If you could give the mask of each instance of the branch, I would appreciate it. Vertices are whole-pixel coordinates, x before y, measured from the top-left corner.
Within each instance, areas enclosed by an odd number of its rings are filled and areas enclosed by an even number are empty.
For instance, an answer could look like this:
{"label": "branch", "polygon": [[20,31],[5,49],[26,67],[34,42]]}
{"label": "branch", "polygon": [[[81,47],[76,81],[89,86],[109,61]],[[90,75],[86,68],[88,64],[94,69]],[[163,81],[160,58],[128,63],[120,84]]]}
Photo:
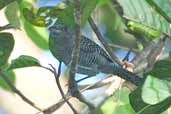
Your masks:
{"label": "branch", "polygon": [[154,41],[150,41],[152,42],[149,42],[147,46],[146,46],[142,52],[137,55],[132,59],[131,63],[133,63],[135,67],[136,68],[142,60],[146,59],[149,54],[150,54],[151,50],[151,49],[155,47],[155,45]]}
{"label": "branch", "polygon": [[[109,44],[108,43],[109,47],[113,48],[117,48],[125,50],[128,50],[129,52],[130,48],[123,46],[115,44]],[[137,54],[141,52],[140,51],[136,49],[132,48],[132,51]]]}
{"label": "branch", "polygon": [[108,74],[108,75],[104,77],[96,82],[91,84],[79,86],[79,87],[81,90],[79,91],[83,92],[90,89],[94,89],[104,86],[108,85],[115,81],[114,76],[113,78],[112,74]]}
{"label": "branch", "polygon": [[21,92],[13,85],[11,81],[6,74],[2,71],[0,71],[0,75],[3,79],[9,86],[12,90],[14,92],[24,100],[22,101],[24,101],[33,107],[41,112],[42,112],[42,109],[37,106],[30,100],[21,93],[23,92]]}
{"label": "branch", "polygon": [[[160,36],[160,38],[158,42],[156,43],[155,43],[152,41],[147,45],[141,53],[134,57],[134,60],[133,58],[132,62],[135,66],[136,70],[135,68],[135,72],[141,72],[143,70],[147,71],[150,70],[150,69],[154,64],[158,56],[161,53],[164,46],[164,44],[166,40],[166,39],[168,36],[164,34],[165,35]],[[142,63],[143,65],[140,64]]]}
{"label": "branch", "polygon": [[120,58],[117,58],[117,56],[113,54],[112,50],[110,49],[107,43],[104,39],[97,27],[92,18],[90,17],[89,16],[88,21],[94,32],[95,32],[98,39],[102,44],[112,59],[120,65],[124,64],[118,59]]}
{"label": "branch", "polygon": [[[65,103],[64,99],[60,99],[62,100],[58,100],[60,101],[55,104],[49,107],[43,111],[44,113],[45,114],[50,114],[57,110],[58,109]],[[95,85],[98,85],[101,81],[106,80],[108,80],[108,78],[111,78],[111,75],[107,75],[107,76],[96,82],[90,85],[86,86],[86,87],[81,89],[80,91],[83,92],[94,87],[98,87]],[[65,98],[68,100],[73,97],[71,96],[65,95]]]}
{"label": "branch", "polygon": [[161,38],[160,38],[156,46],[152,49],[150,54],[149,54],[148,58],[147,62],[148,60],[148,67],[151,68],[152,68],[154,64],[156,61],[157,60],[159,59],[159,56],[163,50],[164,45],[165,47],[165,42],[167,37],[165,36]]}
{"label": "branch", "polygon": [[59,62],[58,73],[57,73],[55,68],[51,65],[50,65],[52,68],[54,72],[54,74],[53,72],[56,82],[57,86],[60,92],[62,97],[64,100],[64,102],[66,102],[72,110],[74,113],[75,114],[77,114],[77,111],[75,109],[65,96],[65,95],[62,89],[59,78],[61,73],[61,63],[63,62]]}
{"label": "branch", "polygon": [[94,105],[87,100],[81,93],[78,89],[78,86],[75,80],[75,74],[77,69],[77,65],[79,54],[80,48],[81,32],[81,13],[80,4],[80,0],[75,0],[73,1],[74,7],[74,17],[76,26],[75,31],[75,42],[74,40],[75,44],[74,47],[72,51],[72,57],[69,73],[69,78],[70,76],[68,84],[69,85],[68,89],[68,93],[72,95],[72,96],[77,98],[82,102],[83,102],[89,106],[90,108],[94,108]]}

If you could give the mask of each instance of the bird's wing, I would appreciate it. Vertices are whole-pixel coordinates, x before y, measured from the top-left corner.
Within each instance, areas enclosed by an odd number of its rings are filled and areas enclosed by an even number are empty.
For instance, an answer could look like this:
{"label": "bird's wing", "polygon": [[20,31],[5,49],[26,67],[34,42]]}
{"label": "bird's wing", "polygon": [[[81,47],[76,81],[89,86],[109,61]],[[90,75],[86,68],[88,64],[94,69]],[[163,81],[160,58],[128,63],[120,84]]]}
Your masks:
{"label": "bird's wing", "polygon": [[113,62],[113,61],[104,50],[104,49],[94,42],[88,38],[84,36],[81,36],[80,47],[80,52],[83,51],[81,52],[90,53],[97,53],[97,56],[101,56],[100,55],[107,59],[109,62]]}

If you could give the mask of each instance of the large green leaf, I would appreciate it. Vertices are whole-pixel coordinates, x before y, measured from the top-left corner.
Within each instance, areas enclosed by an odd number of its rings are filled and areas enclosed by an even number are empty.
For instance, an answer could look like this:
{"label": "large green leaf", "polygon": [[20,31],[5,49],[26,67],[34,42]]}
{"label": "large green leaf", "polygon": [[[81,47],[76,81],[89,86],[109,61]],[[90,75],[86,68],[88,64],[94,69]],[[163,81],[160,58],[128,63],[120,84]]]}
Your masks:
{"label": "large green leaf", "polygon": [[5,12],[5,14],[9,22],[13,27],[18,28],[19,28],[20,24],[20,21],[18,13],[19,8],[18,10],[18,4],[15,2],[14,2],[10,4],[6,7]]}
{"label": "large green leaf", "polygon": [[161,79],[165,79],[170,80],[171,78],[171,61],[169,60],[160,60],[162,61],[157,61],[154,65],[153,69],[149,72],[146,74],[150,74],[153,75],[153,76]]}
{"label": "large green leaf", "polygon": [[81,0],[81,22],[82,26],[85,25],[86,21],[87,23],[87,20],[93,11],[96,7],[96,6],[99,1],[100,0],[91,0],[93,1],[89,0]]}
{"label": "large green leaf", "polygon": [[103,114],[133,114],[134,112],[129,102],[129,96],[130,90],[129,92],[128,88],[124,87],[114,92],[114,95],[112,96],[113,97],[105,101],[101,107],[101,109],[103,112]]}
{"label": "large green leaf", "polygon": [[131,106],[132,106],[136,113],[137,112],[139,114],[160,114],[170,107],[171,103],[171,97],[166,98],[165,100],[157,104],[153,105],[148,104],[143,101],[141,95],[142,87],[140,87],[138,88],[132,92],[131,93],[129,96]]}
{"label": "large green leaf", "polygon": [[[22,22],[24,23],[24,29],[29,37],[39,48],[44,49],[48,49],[48,34],[46,29],[44,28],[37,27],[31,24],[27,21],[25,19],[23,16],[24,15],[20,15],[22,16],[20,17]],[[30,10],[32,6],[29,2],[23,1],[20,5],[19,3],[20,12],[24,12],[23,11],[24,8],[29,8]],[[24,13],[20,13],[22,14]]]}
{"label": "large green leaf", "polygon": [[164,100],[168,98],[169,97],[171,97],[171,90],[170,92],[171,86],[171,82],[169,82],[165,80],[161,80],[151,76],[152,75],[148,75],[148,76],[143,86],[142,91],[142,98],[145,103],[153,105],[159,103]]}
{"label": "large green leaf", "polygon": [[35,58],[30,56],[24,55],[22,55],[17,58],[13,60],[12,61],[10,65],[9,66],[8,70],[10,70],[20,68],[29,67],[36,66],[40,66],[40,62]]}
{"label": "large green leaf", "polygon": [[14,39],[12,34],[11,33],[7,33],[3,32],[4,33],[0,33],[0,68],[5,64],[6,64],[7,61],[9,56],[10,56],[11,53],[13,49],[14,45]]}
{"label": "large green leaf", "polygon": [[113,43],[119,45],[129,46],[133,47],[134,44],[135,46],[135,38],[128,34],[124,32],[125,27],[118,14],[114,8],[111,1],[109,0],[104,0],[106,1],[100,0],[100,2],[97,7],[96,10],[97,13],[94,13],[97,18],[96,20],[98,25],[98,27],[102,34],[106,40],[106,41],[110,41],[110,43]]}
{"label": "large green leaf", "polygon": [[[139,112],[139,114],[150,114],[152,113],[159,114],[168,108],[171,104],[171,83],[170,81],[171,61],[167,60],[163,60],[156,62],[153,69],[149,72],[144,75],[148,75],[143,86],[138,88],[133,92],[130,95],[130,102],[132,106],[136,112]],[[159,78],[161,79],[158,79]],[[168,80],[165,80],[166,79]]]}
{"label": "large green leaf", "polygon": [[165,2],[163,5],[163,0],[146,0],[147,3],[154,9],[162,16],[170,23],[171,23],[171,18],[170,20],[171,15],[170,11],[171,11],[170,5],[171,5],[170,1],[171,2],[170,0],[167,1],[165,0]]}
{"label": "large green leaf", "polygon": [[[164,16],[162,16],[154,9],[144,0],[119,0],[119,1],[122,6],[124,10],[124,15],[129,18],[135,20],[144,24],[155,28],[161,31],[169,34],[171,33],[170,25],[171,24],[162,17]],[[163,8],[161,9],[166,9],[165,5],[166,6],[168,6],[170,4],[170,0],[154,0],[159,2],[161,3],[157,5],[159,5]],[[167,10],[168,12],[168,9],[171,9],[171,7],[166,7],[168,8]],[[165,11],[166,15],[168,13],[170,13]],[[147,0],[149,1],[151,0]]]}
{"label": "large green leaf", "polygon": [[24,22],[24,28],[27,34],[32,41],[40,48],[44,49],[48,49],[48,34],[45,28],[43,28],[37,27],[23,20]]}
{"label": "large green leaf", "polygon": [[18,1],[19,2],[23,0],[1,0],[0,3],[0,9],[4,8],[4,7],[10,3],[15,2],[13,1]]}

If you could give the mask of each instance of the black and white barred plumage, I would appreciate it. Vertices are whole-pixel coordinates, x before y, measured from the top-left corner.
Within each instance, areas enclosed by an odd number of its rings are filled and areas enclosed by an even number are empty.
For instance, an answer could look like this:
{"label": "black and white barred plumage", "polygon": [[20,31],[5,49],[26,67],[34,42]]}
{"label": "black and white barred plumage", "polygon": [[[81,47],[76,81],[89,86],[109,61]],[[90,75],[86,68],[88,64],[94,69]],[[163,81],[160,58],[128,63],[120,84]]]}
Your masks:
{"label": "black and white barred plumage", "polygon": [[[137,85],[138,85],[141,80],[142,79],[136,76],[132,73],[124,69],[111,59],[108,55],[104,50],[103,48],[102,48],[97,44],[88,38],[82,35],[81,37],[80,46],[80,51],[78,63],[77,73],[85,74],[90,75],[95,75],[100,72],[107,73],[111,73],[119,76],[122,78],[132,82],[133,83]],[[55,57],[60,61],[64,62],[64,64],[69,65],[71,61],[72,50],[74,46],[74,38],[75,38],[74,34],[74,30],[70,28],[63,24],[60,24],[56,26],[53,25],[53,26],[49,28],[50,32],[49,39],[49,46],[50,50]]]}

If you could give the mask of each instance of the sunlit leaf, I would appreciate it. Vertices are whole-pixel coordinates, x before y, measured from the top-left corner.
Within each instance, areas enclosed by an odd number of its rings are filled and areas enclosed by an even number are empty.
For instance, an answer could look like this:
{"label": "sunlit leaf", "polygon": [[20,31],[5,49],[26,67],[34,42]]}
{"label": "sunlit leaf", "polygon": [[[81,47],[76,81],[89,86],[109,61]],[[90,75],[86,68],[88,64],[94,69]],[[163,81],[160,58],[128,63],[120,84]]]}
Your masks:
{"label": "sunlit leaf", "polygon": [[10,65],[9,66],[8,70],[10,70],[20,68],[29,67],[36,66],[40,66],[40,62],[35,58],[30,56],[24,55],[22,55],[17,58],[13,60],[12,61]]}
{"label": "sunlit leaf", "polygon": [[147,104],[151,104],[153,105],[158,103],[164,100],[169,97],[171,97],[171,91],[170,93],[171,83],[165,80],[161,80],[153,77],[149,75],[148,76],[143,86],[142,91],[142,97],[143,101],[147,103]]}
{"label": "sunlit leaf", "polygon": [[[26,20],[23,16],[22,14],[21,16],[21,21],[23,22],[24,28],[24,29],[26,33],[29,37],[39,48],[44,49],[48,49],[48,34],[46,28],[42,27],[37,27],[32,24]],[[27,1],[23,1],[20,5],[19,3],[20,12],[23,12],[23,9],[26,8],[31,9],[32,5],[28,2]]]}
{"label": "sunlit leaf", "polygon": [[0,3],[0,9],[4,8],[4,7],[10,3],[17,1],[17,2],[21,2],[23,0],[1,0]]}
{"label": "sunlit leaf", "polygon": [[15,2],[14,2],[10,4],[6,7],[5,12],[5,14],[10,24],[16,28],[19,28],[20,24],[20,21],[18,13],[19,9],[18,8],[18,4]]}
{"label": "sunlit leaf", "polygon": [[[136,22],[144,23],[142,24],[147,25],[157,29],[162,32],[168,33],[169,34],[171,33],[170,24],[167,20],[165,20],[158,12],[157,13],[155,9],[146,2],[146,0],[119,0],[118,2],[120,3],[124,10],[124,16],[128,18],[128,19],[132,19],[138,21]],[[156,1],[160,1],[160,5],[158,6],[163,6],[160,8],[165,9],[167,8],[164,6],[168,6],[170,3],[170,1],[168,0],[154,0],[156,3]],[[171,6],[167,7],[169,11],[168,11],[164,13],[168,14],[170,10],[171,12],[171,7],[169,7]],[[147,0],[150,1],[152,0]]]}
{"label": "sunlit leaf", "polygon": [[81,0],[81,24],[82,26],[85,25],[86,21],[87,23],[87,20],[91,14],[94,9],[95,9],[97,4],[99,1],[100,0],[91,0],[93,1],[87,0]]}
{"label": "sunlit leaf", "polygon": [[116,109],[116,113],[119,114],[134,114],[134,112],[130,105],[128,104],[124,105],[122,105],[117,107]]}
{"label": "sunlit leaf", "polygon": [[[166,8],[165,7],[169,5],[167,4],[162,8],[161,6],[160,8],[161,4],[164,4],[161,2],[162,0],[146,0],[149,5],[151,5],[151,7],[155,10],[162,16],[170,23],[171,23],[171,21],[170,17],[169,17],[167,12],[169,9],[171,12],[171,8],[169,7],[167,7],[167,9],[166,13],[163,9],[164,8],[165,10]],[[160,4],[157,4],[157,1],[160,3],[162,3]],[[169,1],[166,2],[169,3]],[[170,5],[171,5],[171,4],[170,3]]]}
{"label": "sunlit leaf", "polygon": [[136,33],[142,34],[146,36],[148,39],[153,40],[155,38],[159,37],[161,34],[162,33],[158,30],[149,26],[142,24],[142,23],[130,21],[129,23],[128,21],[128,28],[132,31]]}
{"label": "sunlit leaf", "polygon": [[14,45],[14,39],[11,33],[7,33],[3,32],[4,33],[0,33],[0,67],[1,67],[5,64],[6,64],[7,61],[9,56],[10,56],[11,53],[13,49]]}
{"label": "sunlit leaf", "polygon": [[153,105],[145,103],[142,98],[141,93],[142,95],[142,87],[138,87],[137,89],[130,93],[132,94],[129,95],[130,103],[132,107],[135,111],[136,112],[139,114],[160,114],[170,107],[171,105],[171,97],[169,97],[158,103]]}
{"label": "sunlit leaf", "polygon": [[26,32],[29,37],[29,39],[30,37],[32,41],[40,48],[44,49],[48,49],[48,34],[46,28],[43,28],[37,27],[25,21],[24,22],[24,28]]}

